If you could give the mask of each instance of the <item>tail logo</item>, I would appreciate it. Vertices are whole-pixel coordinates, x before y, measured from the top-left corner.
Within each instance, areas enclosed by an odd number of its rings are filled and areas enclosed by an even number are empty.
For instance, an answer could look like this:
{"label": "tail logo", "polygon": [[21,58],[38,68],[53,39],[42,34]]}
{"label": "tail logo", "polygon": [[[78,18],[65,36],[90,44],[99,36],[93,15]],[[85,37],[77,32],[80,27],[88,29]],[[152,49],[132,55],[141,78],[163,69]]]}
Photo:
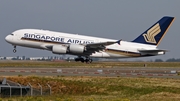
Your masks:
{"label": "tail logo", "polygon": [[152,27],[152,28],[147,31],[147,33],[143,34],[144,38],[146,42],[156,44],[157,43],[155,39],[155,36],[161,32],[160,26],[158,22],[157,24]]}

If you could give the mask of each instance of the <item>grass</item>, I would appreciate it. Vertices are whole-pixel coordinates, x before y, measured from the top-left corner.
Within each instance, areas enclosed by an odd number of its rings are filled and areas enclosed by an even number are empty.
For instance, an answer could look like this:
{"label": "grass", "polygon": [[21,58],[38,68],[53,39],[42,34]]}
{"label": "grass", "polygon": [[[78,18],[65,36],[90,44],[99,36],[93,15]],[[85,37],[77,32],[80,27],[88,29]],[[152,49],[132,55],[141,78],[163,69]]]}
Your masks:
{"label": "grass", "polygon": [[144,67],[144,64],[146,64],[146,67],[180,67],[180,62],[94,62],[90,64],[83,63],[79,62],[66,62],[68,61],[61,62],[45,61],[0,61],[0,67],[41,67],[39,68],[44,67],[73,67],[71,66],[76,67],[82,67],[84,68],[89,67],[94,68],[99,67],[103,68],[120,67]]}
{"label": "grass", "polygon": [[29,81],[34,87],[38,88],[37,83],[38,83],[42,84],[44,88],[46,85],[44,84],[48,83],[51,85],[52,89],[52,96],[42,96],[30,97],[16,98],[12,98],[15,100],[22,101],[18,99],[21,99],[31,101],[39,100],[40,101],[93,101],[152,101],[156,100],[161,101],[165,100],[166,101],[179,101],[180,99],[180,80],[176,79],[172,79],[150,78],[122,78],[120,77],[116,78],[110,77],[112,78],[102,77],[77,77],[79,76],[73,77],[44,77],[30,76],[26,77],[22,76],[20,77],[7,77],[8,80],[11,80],[18,83],[26,85]]}
{"label": "grass", "polygon": [[[178,79],[153,78],[143,78],[145,77],[138,78],[134,78],[112,77],[93,77],[75,76],[71,77],[61,76],[51,77],[26,76],[18,75],[19,76],[7,77],[7,79],[25,85],[29,83],[35,88],[39,88],[37,83],[42,84],[43,88],[47,88],[47,82],[52,88],[52,96],[37,96],[29,97],[31,96],[24,97],[20,97],[6,98],[4,99],[0,98],[0,101],[180,101],[180,80]],[[76,62],[63,62],[41,61],[0,61],[0,67],[5,67],[3,68],[10,67],[21,67],[25,68],[27,67],[36,68],[42,68],[46,67],[50,68],[57,67],[67,67],[65,68],[72,67],[77,68],[81,67],[86,68],[88,67],[93,68],[97,68],[126,67],[144,67],[144,63],[149,67],[180,67],[180,62],[93,62],[92,64],[88,64]]]}

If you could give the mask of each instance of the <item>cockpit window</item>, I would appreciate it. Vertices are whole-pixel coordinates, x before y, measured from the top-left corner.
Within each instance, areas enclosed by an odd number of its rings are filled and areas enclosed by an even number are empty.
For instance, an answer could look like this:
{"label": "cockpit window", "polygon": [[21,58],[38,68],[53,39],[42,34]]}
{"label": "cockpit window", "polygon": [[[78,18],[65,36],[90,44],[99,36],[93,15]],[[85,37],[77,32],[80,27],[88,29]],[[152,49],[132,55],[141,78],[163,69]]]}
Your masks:
{"label": "cockpit window", "polygon": [[11,34],[9,35],[13,35],[15,34]]}

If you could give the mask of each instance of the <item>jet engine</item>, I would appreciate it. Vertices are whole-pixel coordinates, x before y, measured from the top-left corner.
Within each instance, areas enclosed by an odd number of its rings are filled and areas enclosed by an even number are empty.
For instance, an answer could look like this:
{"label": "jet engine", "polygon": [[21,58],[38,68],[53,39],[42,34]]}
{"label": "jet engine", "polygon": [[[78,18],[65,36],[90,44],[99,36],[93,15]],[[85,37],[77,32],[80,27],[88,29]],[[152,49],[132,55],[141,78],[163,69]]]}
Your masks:
{"label": "jet engine", "polygon": [[80,54],[78,53],[83,53],[85,49],[85,46],[76,44],[70,44],[68,50],[69,48],[69,52],[71,53]]}
{"label": "jet engine", "polygon": [[68,45],[64,45],[66,46],[60,45],[54,45],[52,48],[52,52],[56,54],[64,54],[68,53],[79,54],[83,53],[85,50],[85,46],[81,45],[74,44],[70,44]]}
{"label": "jet engine", "polygon": [[54,45],[52,48],[52,52],[56,54],[66,54],[67,52],[67,47],[62,45]]}

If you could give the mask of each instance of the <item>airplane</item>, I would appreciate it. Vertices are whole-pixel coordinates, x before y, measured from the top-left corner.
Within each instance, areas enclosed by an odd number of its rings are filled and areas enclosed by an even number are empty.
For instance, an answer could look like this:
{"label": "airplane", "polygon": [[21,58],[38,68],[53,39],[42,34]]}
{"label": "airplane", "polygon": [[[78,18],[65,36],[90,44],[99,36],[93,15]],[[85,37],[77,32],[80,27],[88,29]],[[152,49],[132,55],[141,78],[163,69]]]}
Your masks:
{"label": "airplane", "polygon": [[130,58],[143,57],[161,55],[166,54],[167,50],[157,48],[164,36],[168,30],[175,18],[176,17],[164,16],[158,21],[139,36],[132,41],[127,41],[111,39],[96,37],[80,35],[76,34],[72,34],[60,32],[56,32],[47,30],[33,29],[23,29],[17,30],[6,36],[5,39],[6,41],[14,46],[14,50],[13,51],[15,54],[16,50],[16,46],[19,46],[33,48],[39,49],[48,50],[55,54],[67,54],[79,56],[74,60],[89,63],[91,63],[93,57],[100,58]]}

